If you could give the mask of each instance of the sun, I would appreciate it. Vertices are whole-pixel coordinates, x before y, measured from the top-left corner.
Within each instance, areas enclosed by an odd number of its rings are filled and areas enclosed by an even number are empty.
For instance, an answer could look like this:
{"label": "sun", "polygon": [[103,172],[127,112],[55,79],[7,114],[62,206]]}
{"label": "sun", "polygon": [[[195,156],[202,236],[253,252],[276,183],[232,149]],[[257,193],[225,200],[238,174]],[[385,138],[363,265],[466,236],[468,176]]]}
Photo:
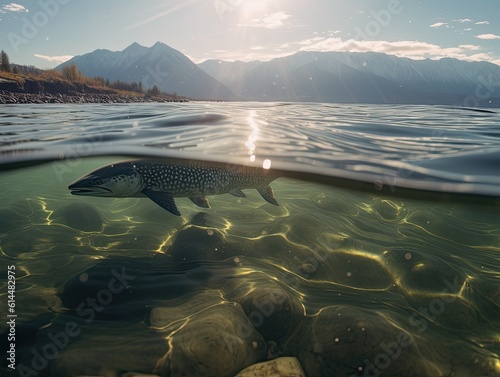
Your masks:
{"label": "sun", "polygon": [[268,10],[269,8],[269,1],[263,0],[247,0],[241,2],[241,6],[243,11],[250,12],[264,12]]}
{"label": "sun", "polygon": [[240,0],[240,17],[243,19],[251,20],[251,19],[264,16],[276,10],[277,6],[277,1],[263,0]]}

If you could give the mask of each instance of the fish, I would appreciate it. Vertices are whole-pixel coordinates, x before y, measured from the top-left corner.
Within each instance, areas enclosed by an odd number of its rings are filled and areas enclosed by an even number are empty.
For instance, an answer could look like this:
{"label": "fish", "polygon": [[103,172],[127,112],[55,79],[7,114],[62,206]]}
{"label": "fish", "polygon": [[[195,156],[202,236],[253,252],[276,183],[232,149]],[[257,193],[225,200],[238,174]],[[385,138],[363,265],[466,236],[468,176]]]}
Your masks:
{"label": "fish", "polygon": [[187,160],[174,162],[155,160],[130,160],[113,163],[94,170],[68,186],[71,194],[81,196],[106,197],[146,197],[164,209],[177,216],[181,215],[176,205],[174,198],[187,197],[195,204],[202,208],[210,208],[206,195],[216,195],[228,193],[237,197],[247,197],[242,189],[256,189],[268,203],[278,206],[273,190],[269,184],[279,176],[278,172],[268,169],[227,164],[220,164]]}

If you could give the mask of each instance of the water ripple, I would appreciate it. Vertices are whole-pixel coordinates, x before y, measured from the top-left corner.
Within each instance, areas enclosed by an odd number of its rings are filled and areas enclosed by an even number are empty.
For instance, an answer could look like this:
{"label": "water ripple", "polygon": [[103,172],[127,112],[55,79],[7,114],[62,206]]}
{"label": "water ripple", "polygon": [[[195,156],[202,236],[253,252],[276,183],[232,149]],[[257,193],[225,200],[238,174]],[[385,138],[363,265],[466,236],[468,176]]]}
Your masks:
{"label": "water ripple", "polygon": [[497,113],[435,106],[387,106],[278,103],[274,104],[246,103],[184,103],[174,104],[15,106],[4,106],[0,118],[0,162],[4,164],[36,160],[40,158],[82,157],[107,154],[109,150],[123,154],[138,154],[165,155],[183,158],[200,157],[217,161],[247,164],[265,159],[272,160],[272,167],[294,172],[312,172],[342,179],[352,179],[392,187],[405,187],[441,191],[482,194],[500,196],[500,178],[498,174],[500,163],[500,117]]}

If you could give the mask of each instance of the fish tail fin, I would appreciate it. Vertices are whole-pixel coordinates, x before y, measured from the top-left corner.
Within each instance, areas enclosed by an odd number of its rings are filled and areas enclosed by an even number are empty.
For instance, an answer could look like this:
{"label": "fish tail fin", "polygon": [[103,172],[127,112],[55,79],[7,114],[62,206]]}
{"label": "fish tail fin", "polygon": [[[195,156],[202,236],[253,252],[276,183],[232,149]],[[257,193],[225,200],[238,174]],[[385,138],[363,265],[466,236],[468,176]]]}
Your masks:
{"label": "fish tail fin", "polygon": [[277,201],[274,196],[273,190],[270,185],[266,185],[259,188],[257,188],[257,190],[264,199],[269,203],[274,205],[279,206],[279,205]]}

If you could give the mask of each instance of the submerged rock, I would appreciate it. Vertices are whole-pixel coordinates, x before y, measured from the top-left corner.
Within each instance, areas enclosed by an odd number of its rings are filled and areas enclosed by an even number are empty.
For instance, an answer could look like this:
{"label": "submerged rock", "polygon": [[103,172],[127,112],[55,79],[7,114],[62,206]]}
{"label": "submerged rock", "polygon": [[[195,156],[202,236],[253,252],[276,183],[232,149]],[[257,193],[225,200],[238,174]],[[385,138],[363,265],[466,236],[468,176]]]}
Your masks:
{"label": "submerged rock", "polygon": [[246,368],[234,377],[305,377],[305,374],[298,360],[293,357],[282,357],[280,358],[252,365]]}
{"label": "submerged rock", "polygon": [[223,259],[232,255],[228,252],[227,242],[225,242],[223,234],[218,229],[206,229],[195,226],[188,225],[178,233],[173,243],[168,252],[174,262],[182,262],[216,260]]}
{"label": "submerged rock", "polygon": [[265,357],[267,348],[264,339],[252,326],[239,304],[227,302],[215,291],[207,291],[188,298],[176,306],[160,307],[154,308],[151,313],[150,320],[151,325],[164,334],[167,340],[169,349],[159,363],[155,372],[168,377],[197,376],[202,377],[206,376],[231,377],[247,366],[261,360]]}
{"label": "submerged rock", "polygon": [[41,204],[35,200],[27,199],[25,200],[19,200],[0,208],[0,243],[4,243],[5,239],[11,236],[17,240],[25,240],[22,234],[23,231],[34,224],[45,224],[46,222],[47,212]]}
{"label": "submerged rock", "polygon": [[224,295],[228,300],[240,303],[247,316],[254,327],[267,341],[274,341],[279,345],[293,334],[299,326],[305,315],[305,309],[297,294],[269,276],[261,273],[256,273],[240,278],[235,278],[226,282],[223,287],[224,291]]}
{"label": "submerged rock", "polygon": [[[151,258],[140,258],[112,257],[98,261],[95,265],[85,270],[68,280],[59,296],[64,307],[75,312],[80,307],[80,313],[91,309],[93,318],[97,319],[116,320],[129,319],[144,320],[145,316],[149,311],[150,304],[156,300],[172,300],[182,297],[190,292],[197,291],[205,288],[204,282],[210,277],[210,270],[197,264],[179,264],[173,265],[166,256],[159,254]],[[95,310],[88,299],[94,299],[99,308],[102,307],[106,310]]]}
{"label": "submerged rock", "polygon": [[167,349],[166,341],[158,334],[149,331],[143,323],[133,324],[119,323],[107,321],[97,321],[90,326],[84,323],[80,328],[73,319],[65,323],[75,323],[72,329],[77,337],[64,337],[64,331],[54,332],[49,338],[48,344],[55,344],[49,339],[55,339],[63,345],[51,367],[50,377],[87,376],[117,376],[126,371],[131,371],[143,373],[152,373],[159,360]]}
{"label": "submerged rock", "polygon": [[79,202],[62,207],[54,211],[50,217],[50,220],[64,224],[75,229],[87,232],[98,232],[103,230],[103,216],[97,208],[90,204],[83,202]]}
{"label": "submerged rock", "polygon": [[0,208],[0,234],[6,233],[19,228],[23,225],[29,224],[29,220],[19,213],[11,208]]}
{"label": "submerged rock", "polygon": [[170,327],[176,323],[183,323],[183,321],[209,307],[222,303],[229,303],[222,296],[219,290],[199,290],[168,300],[162,300],[161,305],[151,309],[147,322],[152,327],[160,330],[165,328]]}
{"label": "submerged rock", "polygon": [[373,376],[377,375],[400,376],[416,376],[433,375],[433,371],[428,370],[422,363],[422,354],[413,336],[381,315],[346,306],[330,306],[323,309],[303,323],[302,330],[287,346],[287,351],[296,354],[305,371],[307,376],[327,377],[336,376]]}
{"label": "submerged rock", "polygon": [[313,275],[313,280],[325,280],[352,287],[359,289],[386,289],[390,287],[394,284],[394,279],[387,267],[380,258],[372,254],[360,251],[340,249],[323,255],[323,268]]}
{"label": "submerged rock", "polygon": [[72,316],[66,316],[57,322],[63,326],[69,322],[75,322],[75,333],[79,335],[70,339],[66,348],[61,351],[51,368],[51,377],[80,376],[107,376],[153,374],[169,377],[195,376],[200,377],[234,377],[239,371],[266,358],[267,346],[263,338],[252,326],[239,304],[225,301],[218,290],[206,290],[187,294],[174,299],[161,301],[165,306],[152,308],[149,317],[149,329],[143,322],[134,324],[104,320],[85,321],[87,318],[76,318]]}

